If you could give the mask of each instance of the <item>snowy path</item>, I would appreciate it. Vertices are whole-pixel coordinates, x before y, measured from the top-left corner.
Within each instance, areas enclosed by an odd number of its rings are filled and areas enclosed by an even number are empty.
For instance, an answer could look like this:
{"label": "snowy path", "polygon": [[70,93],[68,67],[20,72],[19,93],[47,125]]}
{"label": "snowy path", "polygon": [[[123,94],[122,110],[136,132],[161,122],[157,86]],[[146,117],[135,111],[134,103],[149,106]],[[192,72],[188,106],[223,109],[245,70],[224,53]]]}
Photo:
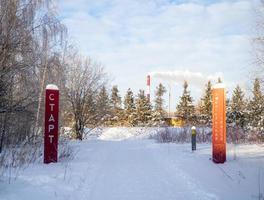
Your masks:
{"label": "snowy path", "polygon": [[155,146],[145,141],[127,141],[125,142],[103,142],[98,144],[102,146],[99,154],[102,158],[98,164],[103,167],[97,171],[98,176],[96,181],[92,186],[89,200],[90,199],[98,200],[101,199],[148,199],[176,199],[174,198],[183,199],[212,199],[213,195],[209,194],[198,186],[191,177],[179,168],[171,161],[167,160],[165,156],[158,155]]}
{"label": "snowy path", "polygon": [[0,200],[28,199],[99,200],[146,200],[205,199],[257,199],[258,191],[258,169],[263,160],[263,149],[253,146],[258,149],[258,152],[246,150],[244,153],[245,147],[240,150],[238,162],[231,159],[225,165],[215,165],[209,160],[211,151],[210,145],[199,145],[197,152],[191,153],[189,144],[158,144],[151,140],[102,141],[93,139],[74,143],[77,154],[75,158],[69,163],[61,162],[56,164],[44,165],[41,164],[32,166],[23,172],[18,178],[18,180],[9,185],[0,182]]}

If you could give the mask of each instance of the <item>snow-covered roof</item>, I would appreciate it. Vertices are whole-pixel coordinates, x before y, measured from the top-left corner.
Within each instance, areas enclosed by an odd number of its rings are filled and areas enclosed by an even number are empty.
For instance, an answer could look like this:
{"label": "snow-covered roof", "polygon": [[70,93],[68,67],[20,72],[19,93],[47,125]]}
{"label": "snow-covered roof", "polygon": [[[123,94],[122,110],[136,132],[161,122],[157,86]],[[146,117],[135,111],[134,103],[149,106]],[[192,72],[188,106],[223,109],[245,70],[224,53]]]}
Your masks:
{"label": "snow-covered roof", "polygon": [[48,84],[46,87],[46,89],[55,90],[59,90],[57,86],[54,84]]}
{"label": "snow-covered roof", "polygon": [[215,84],[212,88],[212,89],[216,89],[225,88],[226,87],[224,83],[219,83]]}

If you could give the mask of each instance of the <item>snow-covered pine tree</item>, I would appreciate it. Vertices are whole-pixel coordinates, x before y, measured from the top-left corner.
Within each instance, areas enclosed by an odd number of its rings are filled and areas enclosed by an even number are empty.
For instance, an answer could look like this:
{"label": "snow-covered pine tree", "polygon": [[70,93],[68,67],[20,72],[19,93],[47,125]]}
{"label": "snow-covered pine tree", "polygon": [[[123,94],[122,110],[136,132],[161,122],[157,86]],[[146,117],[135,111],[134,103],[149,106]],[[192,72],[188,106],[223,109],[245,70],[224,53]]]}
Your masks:
{"label": "snow-covered pine tree", "polygon": [[123,118],[124,124],[130,126],[134,126],[136,121],[135,122],[136,114],[136,109],[135,102],[132,90],[129,88],[127,91],[127,92],[124,99],[124,114]]}
{"label": "snow-covered pine tree", "polygon": [[263,129],[264,125],[264,98],[261,90],[260,81],[257,77],[254,82],[253,91],[252,90],[253,95],[252,99],[249,101],[248,108],[248,118],[247,116],[248,125],[253,128],[255,128],[259,130]]}
{"label": "snow-covered pine tree", "polygon": [[177,104],[176,112],[176,116],[178,116],[182,118],[187,124],[191,122],[193,120],[195,111],[193,103],[193,100],[190,94],[190,91],[188,91],[188,85],[187,81],[185,81],[183,87],[184,88],[182,96],[180,97],[180,101],[178,105]]}
{"label": "snow-covered pine tree", "polygon": [[211,81],[207,81],[209,82],[206,84],[203,97],[201,98],[201,102],[199,107],[200,107],[200,115],[201,120],[204,124],[209,125],[211,123],[212,117],[212,93],[211,95],[212,86]]}
{"label": "snow-covered pine tree", "polygon": [[164,108],[164,101],[163,96],[166,92],[166,88],[160,83],[156,88],[155,94],[155,98],[154,102],[155,102],[154,110],[152,114],[152,119],[153,123],[157,125],[161,124],[164,120],[164,118],[166,114],[166,112]]}
{"label": "snow-covered pine tree", "polygon": [[226,97],[226,120],[227,124],[232,124],[233,122],[233,120],[231,116],[231,101],[229,97]]}
{"label": "snow-covered pine tree", "polygon": [[150,103],[148,99],[145,94],[144,90],[139,90],[139,92],[136,101],[136,121],[137,125],[148,125],[150,123],[152,116],[152,108]]}
{"label": "snow-covered pine tree", "polygon": [[244,98],[244,94],[242,90],[239,85],[237,85],[233,92],[230,104],[230,116],[228,116],[229,120],[227,121],[230,121],[238,126],[243,128],[245,124],[245,109],[246,103]]}
{"label": "snow-covered pine tree", "polygon": [[111,125],[121,125],[122,121],[122,114],[123,116],[121,104],[122,103],[121,98],[119,94],[119,91],[117,86],[113,86],[112,90],[111,91],[110,103],[111,113],[111,117],[110,122],[111,120]]}
{"label": "snow-covered pine tree", "polygon": [[105,86],[103,86],[100,91],[97,97],[97,101],[96,103],[97,105],[98,119],[102,123],[107,122],[105,121],[109,120],[110,114],[110,100]]}

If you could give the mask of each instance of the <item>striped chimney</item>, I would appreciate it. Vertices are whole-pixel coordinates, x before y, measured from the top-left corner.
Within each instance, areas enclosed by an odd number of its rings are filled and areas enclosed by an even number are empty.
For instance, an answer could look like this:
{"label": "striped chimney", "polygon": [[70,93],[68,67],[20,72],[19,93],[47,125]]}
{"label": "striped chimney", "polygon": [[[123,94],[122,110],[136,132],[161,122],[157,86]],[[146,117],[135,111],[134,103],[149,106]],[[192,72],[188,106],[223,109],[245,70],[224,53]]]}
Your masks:
{"label": "striped chimney", "polygon": [[147,91],[146,89],[147,93],[146,91],[147,96],[149,102],[150,100],[150,75],[148,75],[147,78]]}

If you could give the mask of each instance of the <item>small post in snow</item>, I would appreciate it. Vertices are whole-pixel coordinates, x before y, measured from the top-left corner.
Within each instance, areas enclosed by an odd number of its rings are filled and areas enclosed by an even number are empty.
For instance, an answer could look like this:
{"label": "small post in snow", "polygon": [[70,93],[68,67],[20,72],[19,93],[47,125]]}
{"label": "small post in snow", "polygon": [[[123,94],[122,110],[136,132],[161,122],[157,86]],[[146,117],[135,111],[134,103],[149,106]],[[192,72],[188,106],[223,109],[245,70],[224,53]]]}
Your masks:
{"label": "small post in snow", "polygon": [[191,129],[191,137],[192,147],[192,151],[195,151],[196,149],[196,137],[197,131],[196,133],[196,128],[194,125]]}
{"label": "small post in snow", "polygon": [[213,162],[218,163],[224,163],[226,160],[226,101],[225,86],[221,83],[219,83],[212,87],[212,140],[212,149],[213,147],[212,156]]}
{"label": "small post in snow", "polygon": [[52,84],[50,84],[46,86],[45,107],[45,124],[44,145],[44,163],[47,164],[53,162],[57,162],[58,156],[58,131],[59,111],[59,90],[57,86]]}

